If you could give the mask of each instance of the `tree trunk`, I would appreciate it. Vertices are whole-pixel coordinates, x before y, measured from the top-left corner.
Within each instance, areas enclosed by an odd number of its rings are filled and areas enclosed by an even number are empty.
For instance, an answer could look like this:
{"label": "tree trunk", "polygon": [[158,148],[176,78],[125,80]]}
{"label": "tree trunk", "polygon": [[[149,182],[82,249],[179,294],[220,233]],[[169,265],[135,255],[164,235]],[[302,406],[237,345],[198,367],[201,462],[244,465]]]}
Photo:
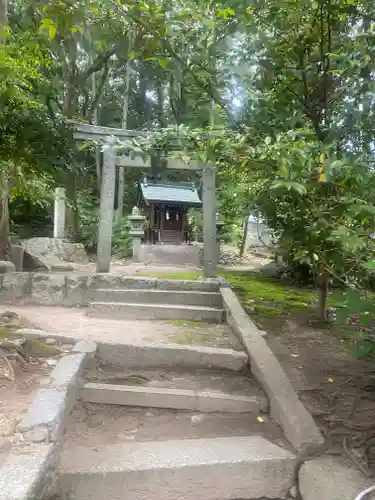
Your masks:
{"label": "tree trunk", "polygon": [[[100,193],[101,187],[101,154],[100,147],[98,144],[95,148],[95,157],[96,171],[97,181],[98,193]],[[95,71],[92,75],[92,103],[96,102],[97,96],[97,89],[96,74]],[[92,125],[99,125],[99,109],[97,104],[92,111]]]}
{"label": "tree trunk", "polygon": [[[71,38],[66,42],[68,45],[68,63],[66,66],[65,76],[67,84],[64,101],[64,113],[66,118],[73,119],[77,111],[77,87],[78,89],[76,78],[77,48],[75,40]],[[66,233],[73,241],[80,237],[79,224],[79,217],[77,204],[76,173],[71,170],[65,170],[62,174],[61,179],[65,188],[68,202],[66,214]]]}
{"label": "tree trunk", "polygon": [[326,310],[327,312],[327,307],[328,287],[329,277],[328,273],[323,269],[319,274],[317,280],[317,286],[319,302],[318,307],[319,319],[323,322],[327,322],[327,317]]}
{"label": "tree trunk", "polygon": [[[0,163],[0,260],[6,260],[9,253],[10,246],[9,227],[9,185],[8,176],[6,170],[6,165]],[[0,52],[5,45],[6,41],[6,32],[8,20],[7,0],[0,0]]]}
{"label": "tree trunk", "polygon": [[9,219],[9,184],[7,174],[4,168],[4,166],[0,166],[1,169],[0,174],[0,260],[8,260],[9,251],[10,249],[10,238],[9,234],[10,230]]}
{"label": "tree trunk", "polygon": [[242,239],[239,252],[240,257],[242,258],[246,250],[247,239],[248,235],[249,219],[249,215],[247,215],[247,216],[244,223],[244,227]]}
{"label": "tree trunk", "polygon": [[0,0],[0,45],[5,44],[6,36],[6,30],[8,22],[7,0]]}
{"label": "tree trunk", "polygon": [[164,128],[165,126],[164,109],[164,90],[163,83],[160,79],[157,83],[156,89],[157,99],[156,111],[158,122],[160,128]]}
{"label": "tree trunk", "polygon": [[[123,101],[122,124],[122,129],[127,129],[128,119],[129,100],[130,80],[130,60],[128,59],[126,64],[125,71],[125,83]],[[117,213],[119,216],[123,215],[124,196],[125,172],[124,167],[119,167],[118,172],[118,184],[117,207]]]}

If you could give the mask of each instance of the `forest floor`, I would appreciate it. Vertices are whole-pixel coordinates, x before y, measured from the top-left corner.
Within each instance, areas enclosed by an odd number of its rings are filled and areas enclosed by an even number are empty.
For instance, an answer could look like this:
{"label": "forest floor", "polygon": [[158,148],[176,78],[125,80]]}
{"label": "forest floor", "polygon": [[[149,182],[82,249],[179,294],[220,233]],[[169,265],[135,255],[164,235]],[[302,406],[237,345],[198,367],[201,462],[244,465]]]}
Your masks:
{"label": "forest floor", "polygon": [[22,315],[8,309],[0,312],[0,349],[2,354],[16,353],[15,349],[5,350],[3,346],[16,345],[24,358],[9,357],[12,369],[2,356],[0,359],[0,462],[9,450],[13,443],[21,438],[16,431],[16,427],[28,410],[38,389],[48,381],[48,377],[53,368],[57,363],[59,358],[73,346],[60,343],[51,338],[44,341],[25,339],[15,331],[20,328],[33,328],[38,327]]}
{"label": "forest floor", "polygon": [[[230,282],[243,304],[248,314],[258,327],[267,332],[266,341],[290,378],[300,398],[312,415],[328,442],[327,452],[346,456],[365,474],[372,477],[375,469],[375,360],[370,356],[357,358],[369,334],[364,325],[358,329],[358,323],[351,325],[341,321],[346,309],[349,316],[356,307],[349,298],[351,292],[340,290],[331,295],[329,299],[330,304],[338,309],[338,321],[332,325],[322,325],[317,318],[317,296],[313,289],[297,287],[281,280],[264,277],[255,272],[233,271],[222,270],[218,273]],[[201,279],[201,273],[159,274],[156,276],[174,279]],[[358,307],[369,317],[373,316],[373,307],[371,300],[361,297]]]}

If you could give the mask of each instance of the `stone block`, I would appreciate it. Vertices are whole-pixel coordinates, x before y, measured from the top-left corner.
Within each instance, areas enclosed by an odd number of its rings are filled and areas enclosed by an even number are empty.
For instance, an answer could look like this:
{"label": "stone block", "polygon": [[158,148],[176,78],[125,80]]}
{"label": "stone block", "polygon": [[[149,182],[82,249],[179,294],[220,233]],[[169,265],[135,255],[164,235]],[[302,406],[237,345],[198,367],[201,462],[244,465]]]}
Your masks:
{"label": "stone block", "polygon": [[10,249],[10,258],[12,262],[15,266],[17,272],[22,272],[23,270],[24,248],[20,245],[12,245]]}
{"label": "stone block", "polygon": [[73,347],[72,352],[76,352],[85,353],[87,357],[88,358],[92,358],[95,356],[97,349],[97,344],[91,341],[82,340],[82,341],[77,342],[75,346]]}
{"label": "stone block", "polygon": [[243,352],[235,351],[231,349],[214,348],[201,346],[192,346],[173,344],[129,344],[101,343],[98,348],[97,357],[102,361],[107,364],[119,367],[144,369],[158,367],[201,368],[206,368],[225,369],[235,371],[240,371],[246,368],[248,361],[248,356]]}
{"label": "stone block", "polygon": [[46,442],[58,440],[64,431],[66,422],[66,418],[70,413],[75,403],[81,384],[81,379],[85,366],[86,360],[88,355],[84,352],[77,353],[68,355],[61,358],[51,373],[48,386],[43,388],[38,391],[32,405],[24,418],[18,426],[18,430],[23,433],[25,440],[35,441],[35,434],[39,440],[45,429],[49,432],[46,436]]}
{"label": "stone block", "polygon": [[[374,480],[369,480],[362,475],[352,464],[348,463],[337,457],[326,456],[304,463],[299,472],[299,486],[303,500],[354,500],[358,494],[368,487],[374,484]],[[375,500],[375,492],[366,496],[365,500]]]}
{"label": "stone block", "polygon": [[78,388],[81,384],[80,380],[84,371],[87,354],[83,352],[79,352],[77,353],[67,355],[60,359],[58,363],[50,374],[50,386],[55,387],[66,387],[70,391],[74,390],[74,388]]}
{"label": "stone block", "polygon": [[41,339],[45,339],[49,334],[47,331],[39,329],[25,328],[21,328],[16,330],[15,334],[18,336],[35,339],[39,340]]}
{"label": "stone block", "polygon": [[90,275],[89,279],[88,286],[90,290],[94,290],[98,288],[125,289],[144,289],[155,288],[157,280],[156,278],[138,277],[131,277],[112,274],[106,273],[100,273],[96,274]]}
{"label": "stone block", "polygon": [[74,267],[72,264],[64,262],[61,262],[52,264],[50,268],[52,272],[69,272],[73,271]]}
{"label": "stone block", "polygon": [[26,433],[40,427],[48,429],[49,433],[48,438],[50,442],[56,442],[62,435],[64,430],[65,424],[64,420],[70,412],[72,406],[71,401],[68,406],[67,389],[63,388],[46,387],[38,391],[34,400],[25,417],[17,426],[17,430],[22,433]]}
{"label": "stone block", "polygon": [[192,390],[175,389],[158,387],[138,387],[106,384],[90,383],[86,383],[80,393],[80,398],[86,402],[98,404],[106,404],[173,409],[199,411],[207,413],[216,412],[241,413],[258,412],[265,410],[267,405],[263,398],[256,396],[233,396],[228,394],[213,392],[196,392]]}
{"label": "stone block", "polygon": [[113,500],[124,500],[124,488],[126,488],[126,500],[198,500],[226,500],[244,498],[284,498],[292,482],[295,458],[290,452],[275,445],[260,436],[243,436],[237,437],[141,442],[111,445],[104,445],[99,448],[80,447],[67,450],[61,454],[59,483],[61,494],[70,495],[70,500],[102,500],[106,498]]}
{"label": "stone block", "polygon": [[241,341],[249,355],[251,371],[256,377],[269,398],[271,415],[283,430],[287,438],[296,450],[303,450],[311,446],[316,446],[322,444],[324,440],[312,417],[301,402],[290,381],[276,357],[268,346],[265,339],[261,335],[244,310],[234,292],[228,288],[221,289],[224,306],[229,313],[230,324]]}
{"label": "stone block", "polygon": [[39,274],[36,273],[32,275],[32,281],[31,302],[40,305],[61,305],[65,299],[66,295],[66,280],[64,274]]}
{"label": "stone block", "polygon": [[91,300],[88,291],[88,285],[90,278],[89,276],[81,274],[68,274],[66,277],[66,296],[64,300],[64,305],[69,306],[87,306]]}
{"label": "stone block", "polygon": [[0,298],[1,302],[6,303],[10,303],[22,301],[28,301],[30,297],[31,289],[31,277],[29,273],[11,273],[0,276],[1,289],[0,290]]}
{"label": "stone block", "polygon": [[41,445],[29,447],[18,452],[14,452],[10,454],[0,468],[0,500],[39,500],[45,497],[55,481],[55,473],[58,457],[53,445]]}
{"label": "stone block", "polygon": [[16,267],[12,262],[8,261],[0,261],[0,274],[3,274],[12,273],[16,271]]}

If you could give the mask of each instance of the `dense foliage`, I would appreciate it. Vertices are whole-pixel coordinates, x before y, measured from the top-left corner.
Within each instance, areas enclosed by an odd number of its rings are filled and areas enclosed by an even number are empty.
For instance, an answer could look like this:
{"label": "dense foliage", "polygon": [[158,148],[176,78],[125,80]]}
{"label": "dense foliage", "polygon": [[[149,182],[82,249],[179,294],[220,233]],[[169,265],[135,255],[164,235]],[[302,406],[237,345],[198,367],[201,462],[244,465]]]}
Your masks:
{"label": "dense foliage", "polygon": [[[359,284],[368,263],[373,258],[374,194],[373,172],[375,5],[369,0],[269,0],[265,2],[180,0],[176,2],[111,0],[51,0],[43,3],[23,0],[0,1],[0,76],[1,254],[6,253],[9,233],[8,202],[18,207],[14,217],[19,221],[21,206],[43,205],[48,218],[52,187],[64,184],[69,198],[68,230],[71,237],[86,241],[92,250],[95,245],[96,212],[81,200],[89,200],[97,207],[101,173],[100,148],[79,151],[73,146],[69,120],[152,131],[145,140],[125,146],[135,154],[177,154],[215,163],[218,168],[218,201],[221,214],[238,239],[241,226],[251,210],[256,210],[265,218],[279,240],[284,259],[291,264],[307,265],[320,288],[322,316],[328,282],[333,279]],[[118,211],[128,213],[135,201],[137,172],[124,172],[126,192],[117,194]],[[122,251],[125,255],[129,244],[124,229]],[[200,186],[199,176],[190,178]]]}

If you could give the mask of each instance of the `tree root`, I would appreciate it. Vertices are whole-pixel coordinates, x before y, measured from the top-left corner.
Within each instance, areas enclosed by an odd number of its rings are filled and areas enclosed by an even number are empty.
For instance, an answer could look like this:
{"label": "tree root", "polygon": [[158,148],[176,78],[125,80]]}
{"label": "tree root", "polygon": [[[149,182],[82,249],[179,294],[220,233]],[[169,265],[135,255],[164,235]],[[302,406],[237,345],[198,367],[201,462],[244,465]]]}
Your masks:
{"label": "tree root", "polygon": [[14,342],[6,340],[0,342],[0,358],[5,364],[9,372],[9,375],[5,374],[10,380],[14,382],[16,378],[14,368],[10,360],[15,359],[24,369],[28,369],[29,365],[26,359],[26,354],[23,348],[19,345]]}
{"label": "tree root", "polygon": [[[344,456],[363,474],[367,477],[373,477],[373,473],[369,464],[369,460],[370,448],[374,446],[375,434],[375,424],[355,423],[354,419],[361,396],[360,395],[346,394],[346,397],[353,396],[353,401],[345,417],[338,416],[335,410],[335,401],[340,395],[340,391],[354,380],[357,376],[350,376],[336,391],[329,395],[318,389],[314,388],[310,390],[306,390],[301,392],[312,392],[316,393],[316,399],[326,405],[327,411],[323,418],[322,430],[325,437],[325,445],[315,450],[314,457],[333,452],[337,447],[341,450],[340,454]],[[364,448],[362,461],[362,449],[359,457],[355,450],[359,450],[360,448]],[[301,457],[304,461],[306,461],[306,457]]]}
{"label": "tree root", "polygon": [[9,371],[9,375],[7,377],[7,375],[5,372],[5,376],[14,382],[15,380],[15,372],[13,367],[12,364],[8,358],[8,354],[2,349],[0,347],[0,359],[4,362],[7,367]]}

